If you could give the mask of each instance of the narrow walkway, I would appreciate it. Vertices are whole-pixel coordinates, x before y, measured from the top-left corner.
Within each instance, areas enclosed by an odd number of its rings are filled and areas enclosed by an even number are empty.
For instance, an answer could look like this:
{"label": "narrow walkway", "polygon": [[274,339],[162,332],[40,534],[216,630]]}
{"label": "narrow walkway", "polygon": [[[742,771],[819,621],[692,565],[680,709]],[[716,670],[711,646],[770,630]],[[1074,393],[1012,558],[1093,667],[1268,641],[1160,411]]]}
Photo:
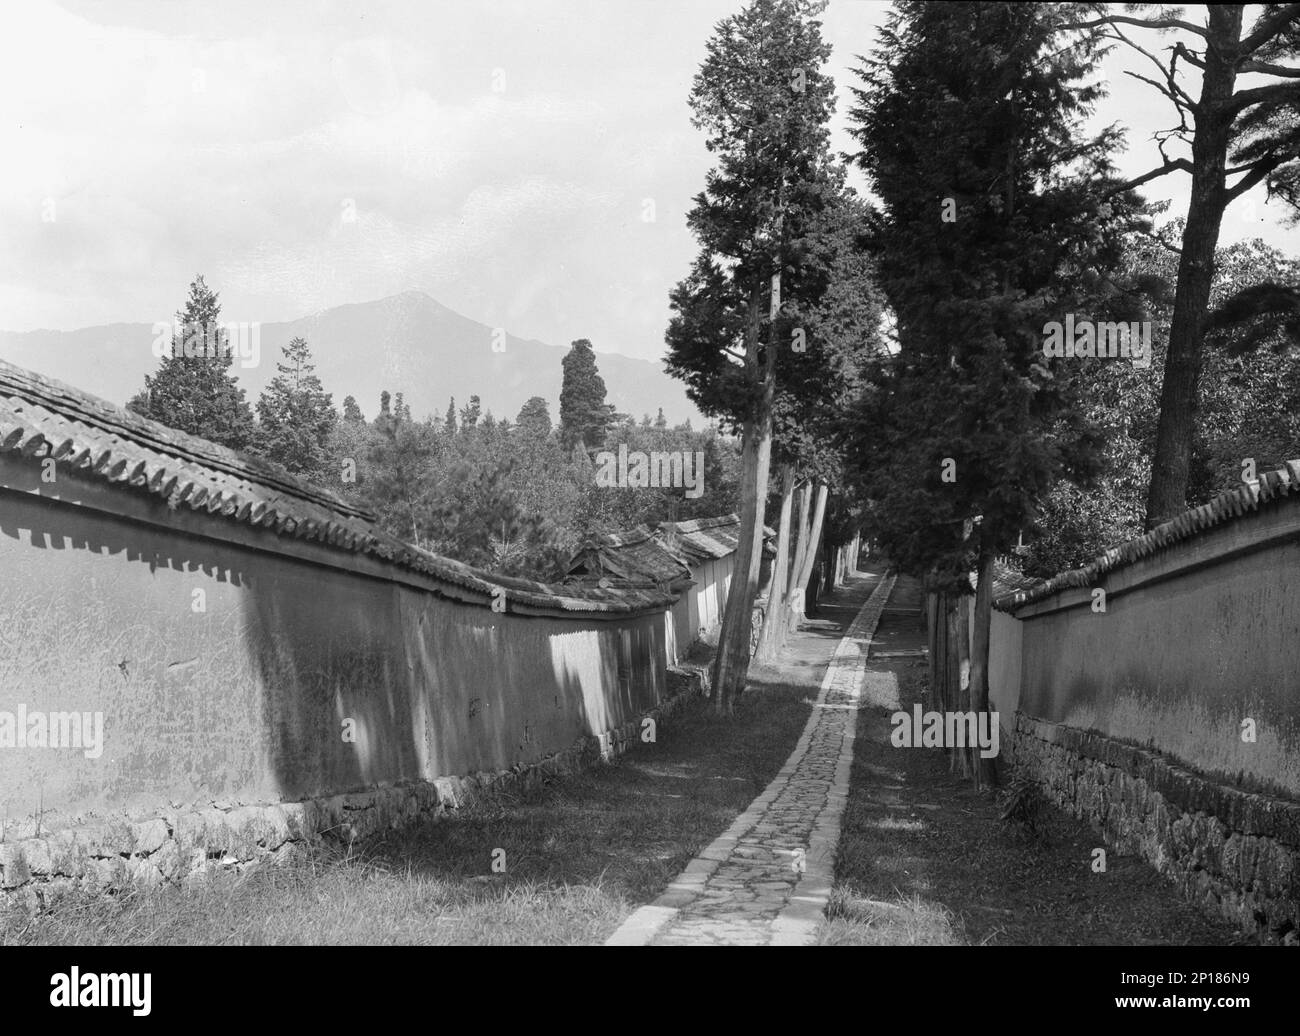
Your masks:
{"label": "narrow walkway", "polygon": [[869,644],[895,580],[880,573],[858,573],[827,602],[832,609],[864,601],[825,663],[827,635],[843,625],[825,621],[811,622],[789,638],[783,669],[802,667],[807,680],[809,667],[827,665],[809,723],[783,769],[732,826],[687,867],[658,899],[634,912],[607,941],[608,945],[792,945],[810,943],[830,895],[841,816],[846,802],[855,731]]}

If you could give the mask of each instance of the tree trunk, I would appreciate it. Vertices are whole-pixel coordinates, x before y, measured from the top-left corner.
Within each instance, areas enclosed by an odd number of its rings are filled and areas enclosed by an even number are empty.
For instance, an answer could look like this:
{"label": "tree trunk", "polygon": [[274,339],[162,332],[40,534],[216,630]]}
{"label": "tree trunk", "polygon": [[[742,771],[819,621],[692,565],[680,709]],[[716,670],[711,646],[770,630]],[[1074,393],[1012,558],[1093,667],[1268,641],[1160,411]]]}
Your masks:
{"label": "tree trunk", "polygon": [[950,654],[948,648],[950,628],[948,599],[946,594],[934,591],[930,596],[929,644],[930,648],[931,708],[936,711],[945,711],[949,703]]}
{"label": "tree trunk", "polygon": [[[949,645],[949,689],[950,699],[948,711],[966,711],[970,710],[969,697],[969,594],[957,594],[950,610]],[[972,776],[971,753],[967,750],[955,750],[950,753],[950,769],[964,777]]]}
{"label": "tree trunk", "polygon": [[[993,549],[982,537],[978,571],[972,633],[972,650],[970,662],[970,708],[979,715],[989,713],[989,690],[988,677],[992,589],[995,557]],[[972,766],[975,787],[978,791],[983,784],[992,785],[995,780],[995,772],[992,759],[984,759],[977,748],[973,753]]]}
{"label": "tree trunk", "polygon": [[789,566],[791,516],[795,482],[795,474],[793,464],[782,464],[782,492],[776,557],[773,566],[768,595],[768,605],[761,634],[757,660],[761,662],[769,662],[776,658],[785,641],[785,600]]}
{"label": "tree trunk", "polygon": [[763,366],[758,366],[758,344],[760,291],[756,286],[750,290],[748,322],[746,333],[746,365],[760,377],[761,392],[752,417],[742,424],[741,532],[714,665],[715,706],[719,714],[730,715],[746,681],[752,632],[752,612],[761,572],[764,517],[772,438],[772,412],[775,383],[775,346],[769,344]]}
{"label": "tree trunk", "polygon": [[805,595],[816,559],[828,494],[828,487],[824,484],[818,486],[816,503],[804,553],[802,567],[796,567],[791,588],[791,613],[789,619],[790,630],[797,629],[799,623],[806,621]]}
{"label": "tree trunk", "polygon": [[[1231,122],[1221,111],[1233,95],[1235,81],[1234,54],[1207,45],[1198,115],[1192,145],[1192,180],[1161,394],[1160,414],[1147,503],[1146,528],[1151,529],[1180,515],[1186,508],[1192,445],[1196,424],[1199,382],[1202,365],[1202,326],[1208,306],[1213,281],[1215,251],[1228,198],[1224,181]],[[1221,39],[1239,41],[1242,13],[1240,4],[1209,8],[1211,34]]]}
{"label": "tree trunk", "polygon": [[788,586],[788,593],[792,596],[797,586],[797,576],[802,567],[808,548],[812,494],[812,483],[810,481],[803,484],[799,489],[798,523],[796,531],[794,556]]}

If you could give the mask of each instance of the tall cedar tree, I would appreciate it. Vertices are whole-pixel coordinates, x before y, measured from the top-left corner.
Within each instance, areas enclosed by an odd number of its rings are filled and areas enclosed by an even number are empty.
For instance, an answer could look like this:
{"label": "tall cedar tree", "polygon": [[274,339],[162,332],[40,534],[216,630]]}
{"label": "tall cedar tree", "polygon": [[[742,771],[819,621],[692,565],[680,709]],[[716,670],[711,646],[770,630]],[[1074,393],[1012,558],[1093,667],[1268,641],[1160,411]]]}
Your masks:
{"label": "tall cedar tree", "polygon": [[752,607],[758,589],[764,512],[771,454],[778,351],[790,347],[780,336],[781,279],[802,269],[810,226],[835,195],[835,175],[828,151],[828,121],[833,109],[833,82],[821,70],[830,53],[816,16],[825,8],[825,0],[753,0],[743,11],[718,23],[690,95],[694,126],[707,134],[706,147],[718,158],[687,219],[702,248],[689,276],[674,291],[670,300],[675,313],[667,334],[669,372],[686,382],[689,395],[701,409],[742,430],[741,536],[715,664],[716,708],[729,714],[745,683],[749,661]]}
{"label": "tall cedar tree", "polygon": [[[283,349],[284,361],[277,364],[277,374],[258,400],[259,435],[257,440],[258,452],[282,465],[291,473],[315,480],[323,477],[329,458],[328,445],[337,417],[330,394],[325,392],[311,362],[311,354],[305,338],[295,337]],[[356,420],[360,420],[360,413],[351,397],[351,401]]]}
{"label": "tall cedar tree", "polygon": [[562,360],[562,382],[559,417],[562,444],[569,449],[580,443],[587,447],[603,446],[606,432],[613,419],[614,406],[606,404],[606,385],[599,373],[590,341],[585,338],[571,342],[571,349]]}
{"label": "tall cedar tree", "polygon": [[178,430],[242,451],[251,445],[256,431],[250,406],[231,371],[233,355],[226,330],[221,326],[219,295],[207,287],[201,274],[191,284],[184,310],[175,314],[177,323],[169,355],[163,355],[155,375],[145,377],[146,389],[131,399],[127,408]]}
{"label": "tall cedar tree", "polygon": [[803,620],[806,596],[823,535],[825,513],[833,492],[839,498],[847,492],[842,477],[844,444],[833,435],[836,422],[860,397],[868,364],[885,353],[881,322],[886,302],[878,285],[873,261],[864,251],[869,224],[867,207],[851,193],[844,193],[812,224],[804,263],[783,289],[782,320],[789,323],[791,338],[802,333],[801,350],[778,355],[778,382],[774,405],[773,462],[791,468],[807,481],[790,539],[790,572],[775,567],[764,631],[768,653],[775,654],[784,642],[785,633]]}
{"label": "tall cedar tree", "polygon": [[[1127,13],[1113,13],[1113,4],[1084,4],[1098,18],[1077,19],[1078,5],[1068,5],[1076,23],[1101,39],[1120,41],[1156,66],[1156,79],[1133,73],[1173,104],[1178,125],[1156,134],[1162,164],[1123,186],[1136,186],[1173,171],[1189,172],[1191,183],[1162,390],[1160,416],[1146,509],[1147,529],[1177,517],[1187,506],[1197,419],[1198,388],[1203,366],[1203,332],[1214,279],[1215,252],[1225,207],[1261,182],[1284,199],[1292,198],[1300,172],[1300,141],[1295,115],[1300,106],[1300,4],[1262,4],[1248,30],[1244,22],[1245,4],[1206,4],[1203,24],[1188,22],[1162,5],[1134,4]],[[1158,58],[1135,38],[1134,28],[1157,33],[1177,32],[1181,37]],[[1180,83],[1181,74],[1193,69],[1200,71],[1200,95],[1195,97]],[[1181,140],[1189,153],[1170,158],[1164,145]],[[1238,76],[1252,75],[1247,88],[1237,88]]]}
{"label": "tall cedar tree", "polygon": [[883,204],[879,230],[882,282],[897,318],[900,351],[881,371],[851,426],[857,470],[873,503],[877,536],[895,562],[942,590],[968,593],[971,568],[978,570],[968,707],[988,711],[988,634],[994,558],[1006,552],[1056,479],[1094,473],[1099,442],[1077,406],[1078,365],[1097,360],[1049,359],[1043,355],[1044,325],[1072,310],[1101,320],[1106,278],[1119,261],[1121,234],[1130,194],[1108,205],[1101,198],[1115,180],[1107,156],[1116,152],[1112,131],[1086,137],[1081,125],[1098,95],[1097,87],[1077,85],[1094,71],[1096,55],[1076,33],[1064,39],[1060,5],[1045,4],[896,2],[876,51],[863,67],[851,123],[863,150],[859,158]]}

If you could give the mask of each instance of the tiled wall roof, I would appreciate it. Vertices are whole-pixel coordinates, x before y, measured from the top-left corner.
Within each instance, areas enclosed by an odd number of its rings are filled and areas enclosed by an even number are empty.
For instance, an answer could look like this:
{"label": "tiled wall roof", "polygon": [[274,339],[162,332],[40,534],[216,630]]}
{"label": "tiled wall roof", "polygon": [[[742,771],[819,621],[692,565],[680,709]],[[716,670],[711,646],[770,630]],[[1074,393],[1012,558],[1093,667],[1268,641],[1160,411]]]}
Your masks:
{"label": "tiled wall roof", "polygon": [[685,585],[692,580],[689,566],[683,559],[664,546],[649,527],[641,525],[632,529],[593,537],[578,551],[570,565],[570,572],[574,578],[582,581],[609,578],[632,582],[647,582],[666,586],[678,583]]}
{"label": "tiled wall roof", "polygon": [[0,453],[14,454],[34,464],[52,456],[56,465],[105,482],[125,492],[154,495],[174,506],[209,515],[214,522],[231,522],[268,530],[281,537],[315,542],[336,550],[369,556],[456,587],[491,596],[504,587],[506,600],[543,608],[589,613],[623,613],[672,604],[673,596],[655,590],[571,588],[495,576],[406,544],[378,528],[372,513],[290,475],[279,466],[169,428],[66,385],[0,360]]}
{"label": "tiled wall roof", "polygon": [[[728,556],[738,550],[742,520],[734,513],[716,517],[695,519],[678,522],[661,522],[657,527],[658,538],[674,552],[682,555],[692,562],[717,559]],[[764,526],[764,553],[769,556],[775,554],[775,530]]]}
{"label": "tiled wall roof", "polygon": [[1108,550],[1086,567],[1061,573],[1052,579],[996,599],[993,606],[1002,611],[1010,611],[1050,596],[1064,589],[1094,586],[1100,576],[1200,534],[1209,529],[1228,523],[1247,513],[1257,511],[1289,496],[1300,494],[1300,460],[1291,460],[1278,470],[1262,474],[1258,478],[1222,494],[1139,537]]}

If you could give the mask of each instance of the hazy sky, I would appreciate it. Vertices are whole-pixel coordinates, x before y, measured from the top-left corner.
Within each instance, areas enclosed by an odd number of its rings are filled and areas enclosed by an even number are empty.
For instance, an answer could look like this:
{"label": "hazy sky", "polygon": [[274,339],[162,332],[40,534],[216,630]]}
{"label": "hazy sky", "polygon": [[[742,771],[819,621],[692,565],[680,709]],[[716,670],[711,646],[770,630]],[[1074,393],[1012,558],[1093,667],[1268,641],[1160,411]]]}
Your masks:
{"label": "hazy sky", "polygon": [[[662,354],[668,291],[686,272],[696,247],[683,218],[711,162],[686,107],[689,88],[714,23],[741,7],[741,0],[419,0],[367,3],[225,0],[221,2],[27,1],[8,10],[0,53],[0,328],[18,330],[171,319],[196,271],[221,293],[226,320],[269,322],[417,288],[484,324],[557,344],[587,336],[599,350],[651,358]],[[1136,175],[1157,161],[1149,133],[1170,123],[1170,104],[1119,72],[1140,66],[1125,52],[1106,63],[1113,94],[1097,117],[1133,127],[1121,168]],[[840,96],[834,145],[853,146],[843,129],[854,55],[869,50],[887,5],[869,0],[832,0],[824,21]],[[1292,252],[1300,235],[1284,227],[1260,188],[1229,211],[1222,239],[1258,236]],[[1185,210],[1187,176],[1172,173],[1149,190]]]}

